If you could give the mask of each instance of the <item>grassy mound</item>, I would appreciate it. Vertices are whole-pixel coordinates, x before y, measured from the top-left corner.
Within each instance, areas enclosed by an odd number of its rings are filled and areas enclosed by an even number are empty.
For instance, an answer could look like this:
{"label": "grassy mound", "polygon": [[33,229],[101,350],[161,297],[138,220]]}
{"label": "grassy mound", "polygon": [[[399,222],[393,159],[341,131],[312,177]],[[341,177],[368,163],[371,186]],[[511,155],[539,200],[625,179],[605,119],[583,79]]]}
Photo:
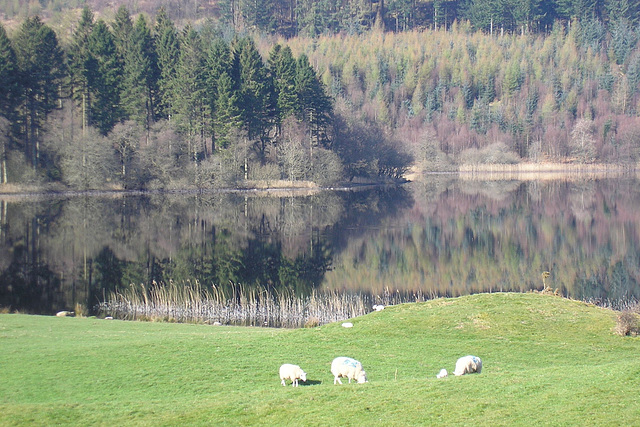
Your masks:
{"label": "grassy mound", "polygon": [[[639,339],[614,335],[616,312],[549,295],[500,293],[478,295],[395,306],[351,320],[354,328],[343,328],[339,323],[297,330],[114,321],[82,318],[63,318],[0,314],[0,425],[218,425],[223,423],[233,425],[494,425],[535,424],[572,425],[630,425],[638,423],[640,368],[636,361],[640,348]],[[334,357],[344,355],[359,359],[367,372],[370,383],[334,385],[329,366]],[[483,358],[483,374],[435,379],[441,367],[453,372],[456,359],[469,353]],[[298,363],[308,374],[308,382],[297,388],[281,386],[277,371],[281,363]]]}

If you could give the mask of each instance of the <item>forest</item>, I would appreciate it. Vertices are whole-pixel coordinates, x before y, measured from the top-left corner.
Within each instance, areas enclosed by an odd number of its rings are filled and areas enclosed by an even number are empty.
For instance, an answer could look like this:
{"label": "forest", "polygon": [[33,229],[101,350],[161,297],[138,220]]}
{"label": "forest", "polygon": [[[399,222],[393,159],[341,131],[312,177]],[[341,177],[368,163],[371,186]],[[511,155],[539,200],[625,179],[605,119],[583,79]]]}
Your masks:
{"label": "forest", "polygon": [[28,8],[0,4],[6,26],[0,26],[0,127],[1,183],[35,184],[56,183],[75,188],[134,188],[151,189],[229,187],[247,181],[312,181],[320,185],[356,180],[400,179],[413,164],[420,171],[451,170],[462,164],[503,163],[611,163],[635,166],[640,155],[640,65],[638,4],[624,0],[487,1],[330,1],[225,0],[217,2],[121,5],[115,12],[90,3],[30,2]]}

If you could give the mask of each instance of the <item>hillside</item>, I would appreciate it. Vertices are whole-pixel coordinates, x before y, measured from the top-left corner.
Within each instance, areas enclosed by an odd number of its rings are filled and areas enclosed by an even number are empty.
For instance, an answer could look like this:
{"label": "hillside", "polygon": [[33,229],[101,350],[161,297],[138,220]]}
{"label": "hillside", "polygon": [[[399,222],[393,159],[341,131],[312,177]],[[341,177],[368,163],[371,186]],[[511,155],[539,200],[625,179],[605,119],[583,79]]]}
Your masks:
{"label": "hillside", "polygon": [[[0,337],[4,344],[0,389],[0,425],[86,424],[91,425],[248,425],[255,424],[288,425],[294,423],[308,425],[461,425],[587,425],[631,425],[637,422],[639,373],[635,360],[640,348],[638,339],[614,335],[615,313],[576,301],[533,293],[525,294],[485,294],[395,306],[353,320],[353,329],[332,324],[312,329],[289,330],[158,323],[140,323],[81,318],[63,318],[0,314]],[[332,358],[343,354],[359,359],[367,371],[370,383],[334,386],[329,368]],[[441,367],[452,371],[457,358],[468,353],[481,357],[485,367],[480,375],[435,379]],[[308,381],[299,388],[281,387],[277,370],[281,363],[298,363],[308,372]]]}

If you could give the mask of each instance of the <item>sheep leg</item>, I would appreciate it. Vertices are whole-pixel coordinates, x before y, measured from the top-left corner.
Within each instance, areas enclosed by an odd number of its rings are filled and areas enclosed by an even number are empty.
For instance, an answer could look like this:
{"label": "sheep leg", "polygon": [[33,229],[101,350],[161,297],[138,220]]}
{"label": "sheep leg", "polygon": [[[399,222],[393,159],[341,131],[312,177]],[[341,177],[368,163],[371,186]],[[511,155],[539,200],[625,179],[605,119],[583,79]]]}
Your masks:
{"label": "sheep leg", "polygon": [[283,380],[281,382],[283,386],[286,386],[285,379],[281,379]]}
{"label": "sheep leg", "polygon": [[342,384],[342,383],[339,377],[337,375],[334,379],[334,386],[337,383]]}
{"label": "sheep leg", "polygon": [[293,380],[292,385],[292,386],[297,387],[298,385],[298,380],[297,378]]}

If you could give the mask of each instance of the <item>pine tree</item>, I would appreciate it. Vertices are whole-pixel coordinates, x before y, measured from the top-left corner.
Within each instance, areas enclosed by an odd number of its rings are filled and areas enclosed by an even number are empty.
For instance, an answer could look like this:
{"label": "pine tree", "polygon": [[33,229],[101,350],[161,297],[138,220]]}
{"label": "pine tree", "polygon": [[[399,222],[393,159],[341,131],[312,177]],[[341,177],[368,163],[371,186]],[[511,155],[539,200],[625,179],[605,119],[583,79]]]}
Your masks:
{"label": "pine tree", "polygon": [[158,72],[158,79],[157,114],[158,118],[163,118],[168,119],[174,114],[171,107],[176,76],[176,68],[180,52],[178,36],[175,26],[166,13],[165,9],[162,7],[159,11],[156,17],[155,40],[155,44],[157,56]]}
{"label": "pine tree", "polygon": [[124,51],[123,83],[122,104],[127,118],[142,124],[147,132],[155,118],[154,102],[157,91],[157,78],[158,74],[155,50],[150,31],[143,16],[141,14],[136,21],[129,40],[124,40],[124,45],[129,47]]}
{"label": "pine tree", "polygon": [[16,62],[16,56],[3,26],[0,23],[0,83],[0,119],[0,183],[4,184],[8,181],[7,172],[7,160],[10,126],[16,117],[16,112],[15,108],[17,104],[18,90],[18,70]]}
{"label": "pine tree", "polygon": [[274,0],[239,0],[240,6],[240,10],[245,26],[255,29],[265,31],[271,31],[275,29],[274,10]]}
{"label": "pine tree", "polygon": [[68,54],[68,65],[70,85],[73,99],[79,103],[82,120],[82,130],[84,135],[89,124],[90,120],[90,113],[92,106],[89,86],[89,82],[93,77],[89,74],[93,72],[90,62],[89,40],[94,24],[94,19],[92,11],[86,6],[82,10],[81,17],[77,27],[72,36],[72,40]]}
{"label": "pine tree", "polygon": [[204,141],[209,135],[211,127],[210,120],[210,103],[206,96],[204,65],[204,61],[200,36],[192,27],[188,26],[183,31],[181,38],[181,44],[180,54],[177,66],[177,76],[175,84],[176,92],[174,99],[174,107],[179,130],[189,138],[191,156],[196,162],[210,154]]}
{"label": "pine tree", "polygon": [[295,81],[297,94],[300,107],[300,113],[299,118],[309,123],[312,132],[311,136],[314,143],[325,142],[327,138],[326,131],[331,119],[332,111],[332,102],[326,94],[322,83],[317,76],[310,64],[307,56],[303,53],[297,60]]}
{"label": "pine tree", "polygon": [[64,69],[63,54],[55,34],[51,28],[42,23],[38,15],[26,19],[18,31],[14,41],[17,63],[20,75],[20,111],[21,133],[24,137],[24,147],[26,157],[35,170],[38,166],[39,158],[39,134],[48,114],[57,106],[59,91]]}
{"label": "pine tree", "polygon": [[[212,131],[213,151],[219,142],[223,147],[227,144],[226,137],[228,134],[228,120],[232,120],[232,126],[240,126],[237,119],[238,113],[238,105],[237,86],[231,78],[233,71],[233,60],[231,50],[228,44],[220,38],[216,38],[211,45],[207,54],[205,72],[205,82],[207,98],[210,104],[210,109],[213,119],[212,125],[213,127]],[[235,110],[233,112],[229,111],[231,109]],[[234,116],[234,120],[229,118]]]}
{"label": "pine tree", "polygon": [[283,48],[278,44],[273,47],[269,57],[269,68],[274,84],[277,100],[277,124],[279,129],[281,124],[288,116],[293,115],[301,108],[296,90],[296,63],[289,46]]}
{"label": "pine tree", "polygon": [[18,70],[16,62],[16,54],[6,33],[4,26],[0,25],[0,82],[3,82],[0,85],[0,116],[4,117],[10,121],[13,121],[15,116],[15,109],[18,93]]}
{"label": "pine tree", "polygon": [[254,141],[260,158],[264,159],[267,153],[267,146],[269,142],[268,132],[275,113],[272,85],[261,57],[252,40],[245,38],[238,42],[235,50],[238,60],[240,99],[240,104],[244,125],[250,140]]}
{"label": "pine tree", "polygon": [[123,5],[118,8],[116,13],[112,28],[118,53],[122,61],[124,61],[125,56],[128,51],[131,37],[133,30],[133,23],[128,9]]}
{"label": "pine tree", "polygon": [[119,62],[114,38],[105,22],[100,20],[95,24],[89,39],[89,47],[91,62],[91,66],[93,70],[89,84],[93,100],[91,115],[91,123],[97,127],[103,135],[108,134],[123,115],[120,105],[121,89],[120,85],[121,77],[121,67]]}
{"label": "pine tree", "polygon": [[230,142],[229,138],[233,129],[241,127],[242,123],[241,111],[238,107],[239,101],[238,93],[234,87],[234,83],[227,72],[223,72],[220,76],[216,87],[215,112],[213,126],[216,144],[220,148],[227,148]]}

